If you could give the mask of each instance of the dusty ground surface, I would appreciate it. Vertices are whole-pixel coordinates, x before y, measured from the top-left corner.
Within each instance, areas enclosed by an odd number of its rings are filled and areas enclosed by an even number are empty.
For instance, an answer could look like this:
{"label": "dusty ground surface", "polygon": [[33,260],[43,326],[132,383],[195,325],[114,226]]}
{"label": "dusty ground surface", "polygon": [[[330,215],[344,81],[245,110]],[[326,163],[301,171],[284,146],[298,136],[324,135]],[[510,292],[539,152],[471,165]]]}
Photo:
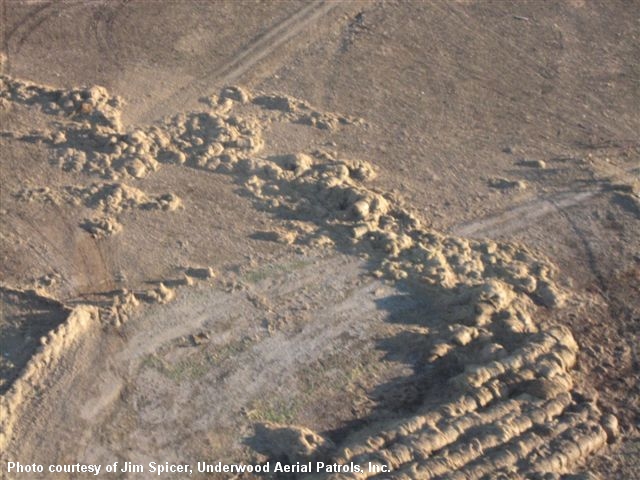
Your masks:
{"label": "dusty ground surface", "polygon": [[[3,478],[19,478],[5,471],[8,459],[25,463],[190,462],[334,461],[390,465],[392,471],[374,478],[640,478],[640,199],[640,4],[634,1],[572,2],[146,2],[2,2],[2,72],[0,96],[0,254],[2,258],[0,340],[0,441]],[[319,478],[353,478],[326,473]],[[123,474],[116,478],[153,477]]]}

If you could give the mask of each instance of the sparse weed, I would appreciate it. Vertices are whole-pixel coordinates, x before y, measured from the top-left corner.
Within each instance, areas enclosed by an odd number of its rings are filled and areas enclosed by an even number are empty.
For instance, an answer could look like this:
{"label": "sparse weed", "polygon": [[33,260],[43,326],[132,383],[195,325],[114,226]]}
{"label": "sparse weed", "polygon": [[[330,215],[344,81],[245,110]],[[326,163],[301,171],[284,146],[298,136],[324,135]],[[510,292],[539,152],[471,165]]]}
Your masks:
{"label": "sparse weed", "polygon": [[280,276],[295,271],[299,270],[313,263],[312,260],[306,259],[301,259],[290,262],[279,264],[269,264],[245,273],[243,280],[253,284],[258,283],[268,278]]}
{"label": "sparse weed", "polygon": [[182,358],[174,362],[169,362],[155,354],[146,355],[142,363],[143,367],[151,368],[158,371],[168,378],[177,382],[188,380],[196,380],[201,378],[207,374],[211,369],[218,366],[226,360],[245,351],[252,342],[248,337],[222,345],[210,345],[205,349],[199,349]]}
{"label": "sparse weed", "polygon": [[247,416],[250,421],[257,422],[269,422],[281,424],[289,424],[294,423],[300,408],[300,402],[293,398],[286,399],[273,399],[269,400],[257,399],[248,410]]}

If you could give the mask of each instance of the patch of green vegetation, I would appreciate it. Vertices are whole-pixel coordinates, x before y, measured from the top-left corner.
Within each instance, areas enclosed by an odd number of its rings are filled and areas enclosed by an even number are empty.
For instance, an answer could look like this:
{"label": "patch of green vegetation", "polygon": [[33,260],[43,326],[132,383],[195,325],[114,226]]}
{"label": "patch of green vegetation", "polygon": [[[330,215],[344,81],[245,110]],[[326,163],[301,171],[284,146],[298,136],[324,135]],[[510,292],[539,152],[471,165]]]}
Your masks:
{"label": "patch of green vegetation", "polygon": [[300,402],[293,398],[286,399],[268,399],[270,400],[259,399],[255,401],[248,410],[247,416],[250,421],[257,422],[269,422],[283,424],[288,424],[295,423],[300,407]]}
{"label": "patch of green vegetation", "polygon": [[227,343],[223,345],[209,347],[209,354],[216,365],[218,365],[229,358],[239,354],[247,350],[247,348],[254,342],[250,339],[245,337],[245,338]]}
{"label": "patch of green vegetation", "polygon": [[[306,394],[311,397],[319,390],[351,390],[359,381],[366,381],[373,377],[377,376],[378,372],[382,367],[382,363],[378,359],[374,350],[370,350],[368,354],[362,353],[358,358],[352,358],[339,350],[300,368],[296,374],[299,383]],[[364,353],[368,350],[362,349]]]}
{"label": "patch of green vegetation", "polygon": [[177,382],[188,380],[196,380],[201,378],[205,375],[213,368],[218,366],[226,360],[245,351],[252,342],[250,338],[245,338],[223,345],[209,345],[204,348],[200,348],[186,356],[174,362],[169,362],[156,354],[147,355],[142,362],[142,366],[156,370],[168,378]]}
{"label": "patch of green vegetation", "polygon": [[164,362],[158,357],[154,354],[147,354],[143,359],[141,363],[142,367],[153,369],[160,371],[164,368]]}
{"label": "patch of green vegetation", "polygon": [[246,272],[243,277],[243,280],[249,283],[258,283],[268,278],[280,276],[303,268],[313,263],[313,260],[309,259],[301,259],[286,263],[278,264],[268,264],[257,269]]}
{"label": "patch of green vegetation", "polygon": [[298,387],[284,393],[274,394],[254,400],[248,407],[247,419],[254,422],[270,422],[282,424],[295,424],[308,407],[321,399],[333,398],[336,393],[346,391],[353,394],[360,383],[359,388],[369,383],[372,377],[377,377],[383,367],[374,350],[357,358],[351,358],[341,350],[329,354],[324,357],[299,368],[295,375]]}
{"label": "patch of green vegetation", "polygon": [[210,369],[214,362],[212,355],[208,353],[196,354],[183,358],[174,363],[170,363],[154,354],[147,355],[142,362],[143,366],[157,370],[165,376],[176,382],[187,380],[195,380],[204,376]]}

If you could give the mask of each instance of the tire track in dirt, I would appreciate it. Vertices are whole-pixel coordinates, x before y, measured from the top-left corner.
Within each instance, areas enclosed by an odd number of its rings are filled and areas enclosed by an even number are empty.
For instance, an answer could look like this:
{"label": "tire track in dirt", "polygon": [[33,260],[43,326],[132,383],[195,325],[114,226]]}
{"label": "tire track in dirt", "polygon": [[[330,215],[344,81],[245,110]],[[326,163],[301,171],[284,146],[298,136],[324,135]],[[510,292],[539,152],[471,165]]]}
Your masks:
{"label": "tire track in dirt", "polygon": [[[11,30],[7,32],[3,40],[3,48],[7,56],[5,64],[5,73],[11,73],[11,56],[17,56],[30,36],[37,30],[55,14],[67,9],[87,5],[82,2],[74,2],[66,3],[53,1],[37,7],[32,11],[27,14],[15,24]],[[2,20],[6,22],[6,14],[2,14],[5,18]]]}
{"label": "tire track in dirt", "polygon": [[[85,266],[85,277],[88,283],[89,291],[100,290],[106,287],[109,288],[114,288],[114,282],[102,250],[97,239],[90,235],[82,235],[79,241],[74,242],[81,257],[83,265]],[[66,236],[67,240],[71,242],[74,236],[73,232],[77,231],[75,227],[67,218],[63,211],[59,206],[55,206],[59,213],[58,217],[64,223]],[[94,274],[99,271],[98,275]]]}
{"label": "tire track in dirt", "polygon": [[206,75],[178,88],[172,95],[159,101],[150,108],[145,110],[140,114],[141,118],[154,119],[162,116],[168,112],[178,111],[199,97],[202,90],[213,89],[216,83],[221,84],[226,84],[235,82],[250,69],[282,45],[328,13],[340,4],[323,0],[316,0],[300,9],[281,22],[272,27],[263,35],[246,47],[225,64],[212,70]]}
{"label": "tire track in dirt", "polygon": [[[7,32],[3,40],[4,48],[7,49],[9,48],[9,44],[14,37],[22,27],[26,28],[28,33],[33,27],[29,28],[29,20],[36,19],[36,23],[38,23],[37,17],[43,12],[45,19],[52,14],[47,12],[51,7],[55,3],[51,2],[50,3],[46,3],[41,6],[37,7],[30,13],[26,15],[20,20],[15,24],[11,30]],[[18,44],[22,43],[25,40],[19,40]]]}
{"label": "tire track in dirt", "polygon": [[481,219],[463,223],[451,228],[451,233],[456,235],[477,237],[488,236],[492,237],[503,234],[512,233],[526,228],[533,223],[555,212],[563,213],[563,210],[616,189],[616,185],[622,185],[626,186],[629,180],[638,173],[638,168],[623,168],[608,164],[605,168],[600,167],[597,171],[593,171],[593,175],[600,174],[605,175],[597,181],[596,187],[578,190],[569,190],[545,196],[539,196],[501,212],[490,214]]}
{"label": "tire track in dirt", "polygon": [[573,191],[563,192],[547,197],[536,197],[529,201],[496,214],[492,214],[481,219],[461,224],[451,230],[453,234],[466,237],[481,237],[485,236],[494,237],[498,235],[514,232],[525,228],[547,216],[562,209],[577,205],[602,193],[602,190],[591,189],[577,192]]}
{"label": "tire track in dirt", "polygon": [[114,24],[116,20],[120,15],[122,10],[130,2],[127,0],[122,0],[116,4],[109,4],[106,9],[98,8],[93,14],[89,22],[87,36],[88,39],[92,37],[95,41],[99,53],[102,57],[107,59],[110,64],[118,70],[121,70],[123,65],[116,53],[118,50],[118,46],[113,34],[114,32]]}
{"label": "tire track in dirt", "polygon": [[[73,234],[78,229],[67,220],[62,210],[58,208],[59,220],[65,225],[64,234],[66,244],[73,246],[75,254],[71,259],[74,271],[82,273],[84,286],[82,294],[96,290],[113,287],[113,281],[97,240],[88,235],[84,235],[79,239]],[[14,220],[20,220],[13,223],[14,231],[19,237],[28,238],[40,238],[44,244],[49,246],[59,258],[70,258],[64,251],[51,240],[51,234],[44,231],[33,221],[24,217],[15,217]],[[39,249],[31,242],[26,243],[41,261],[43,265],[52,266],[46,254]],[[74,289],[79,286],[65,279],[70,288]],[[26,231],[30,231],[30,236]]]}
{"label": "tire track in dirt", "polygon": [[94,40],[99,54],[115,67],[120,68],[121,64],[118,58],[114,53],[116,50],[113,35],[113,24],[123,8],[129,1],[122,0],[117,4],[110,4],[102,6],[100,4],[77,2],[62,2],[52,1],[35,8],[14,25],[12,29],[8,31],[3,40],[3,47],[8,56],[6,63],[6,72],[11,73],[10,57],[17,56],[25,45],[30,36],[38,30],[55,15],[59,15],[62,11],[72,8],[81,7],[98,8],[88,19],[85,38],[90,41]]}
{"label": "tire track in dirt", "polygon": [[[465,223],[455,227],[450,231],[455,235],[480,238],[484,237],[495,238],[501,235],[508,235],[526,229],[532,225],[540,223],[543,219],[552,214],[559,214],[568,225],[577,242],[582,245],[584,258],[601,292],[607,292],[606,280],[598,265],[597,259],[591,244],[584,230],[579,227],[567,210],[586,201],[602,196],[611,191],[611,188],[606,188],[606,183],[599,188],[595,188],[578,191],[568,191],[545,197],[538,196],[530,200],[500,213],[488,215],[481,219]],[[618,177],[634,173],[634,169],[628,170],[618,168],[609,170],[615,171]]]}

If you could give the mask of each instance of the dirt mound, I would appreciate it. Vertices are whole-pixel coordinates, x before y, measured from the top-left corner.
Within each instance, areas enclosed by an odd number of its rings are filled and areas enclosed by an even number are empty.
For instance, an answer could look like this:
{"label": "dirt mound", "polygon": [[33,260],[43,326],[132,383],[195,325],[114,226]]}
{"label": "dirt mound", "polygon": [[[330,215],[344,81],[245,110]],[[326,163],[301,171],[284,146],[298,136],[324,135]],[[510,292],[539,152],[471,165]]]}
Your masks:
{"label": "dirt mound", "polygon": [[41,292],[30,290],[15,289],[0,285],[0,323],[2,355],[0,359],[0,393],[6,392],[16,378],[25,367],[33,353],[38,348],[40,339],[66,319],[68,311],[61,303]]}
{"label": "dirt mound", "polygon": [[[384,465],[392,470],[385,478],[483,478],[508,475],[512,478],[556,478],[571,472],[615,436],[615,418],[602,415],[592,398],[587,398],[574,387],[572,371],[579,348],[569,330],[543,322],[545,308],[560,308],[568,295],[554,281],[555,270],[550,262],[521,245],[463,239],[426,228],[417,214],[397,196],[371,186],[376,170],[367,162],[320,150],[267,155],[263,153],[272,125],[295,124],[330,132],[344,125],[356,126],[361,122],[332,112],[317,111],[305,102],[285,95],[256,93],[237,87],[226,87],[200,111],[180,113],[156,125],[136,127],[125,133],[119,121],[121,101],[99,87],[65,91],[2,77],[3,107],[36,109],[45,115],[46,128],[27,132],[8,132],[15,139],[47,145],[51,162],[65,172],[111,180],[54,189],[35,186],[16,191],[15,199],[81,205],[103,216],[81,220],[80,226],[98,238],[121,231],[120,216],[131,210],[175,211],[182,203],[175,194],[154,195],[125,183],[149,177],[162,168],[190,168],[229,176],[258,209],[269,213],[278,225],[271,238],[310,251],[327,249],[365,258],[372,276],[386,278],[418,300],[446,306],[421,335],[421,355],[415,366],[431,384],[428,390],[415,381],[410,386],[421,392],[397,418],[354,427],[330,450],[328,441],[310,431],[278,426],[280,437],[300,443],[295,459],[316,453],[316,446],[333,461],[349,463]],[[64,323],[50,334],[3,400],[5,445],[22,409],[28,408],[44,370],[55,369],[56,359],[78,341],[95,320],[95,310],[78,306]],[[139,297],[160,304],[172,302],[175,292],[163,282]],[[187,268],[187,277],[213,278],[212,270]],[[113,308],[124,313],[136,298],[123,295]],[[181,373],[151,359],[159,371],[175,376]],[[497,188],[518,187],[500,178],[491,184]],[[365,478],[375,473],[353,475],[338,474],[329,478]],[[237,354],[253,344],[250,338],[233,353]]]}
{"label": "dirt mound", "polygon": [[15,432],[13,430],[21,428],[20,422],[21,414],[30,408],[37,405],[39,392],[50,384],[53,374],[56,370],[60,359],[69,354],[69,352],[88,330],[97,326],[97,309],[86,306],[82,306],[71,311],[65,321],[42,337],[40,341],[40,346],[31,357],[22,370],[19,376],[13,381],[9,390],[0,397],[0,446],[4,451]]}

